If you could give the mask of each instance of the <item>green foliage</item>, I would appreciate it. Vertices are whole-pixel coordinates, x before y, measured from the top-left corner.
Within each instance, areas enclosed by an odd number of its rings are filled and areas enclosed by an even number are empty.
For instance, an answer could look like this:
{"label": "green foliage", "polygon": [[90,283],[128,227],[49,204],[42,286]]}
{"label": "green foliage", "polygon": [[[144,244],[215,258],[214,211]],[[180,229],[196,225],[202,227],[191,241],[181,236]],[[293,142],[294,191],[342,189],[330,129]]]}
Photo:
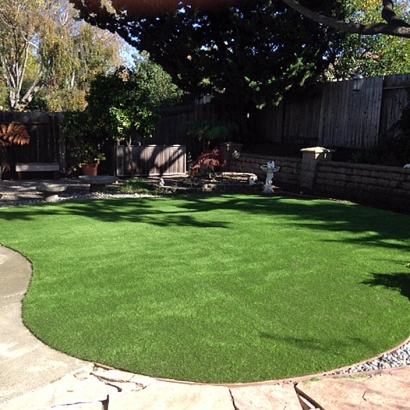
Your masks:
{"label": "green foliage", "polygon": [[[162,13],[135,21],[135,10],[138,6],[130,3],[123,7],[130,12],[109,15],[92,7],[92,2],[85,0],[79,6],[84,12],[83,16],[93,24],[98,24],[120,33],[126,41],[142,50],[147,50],[153,60],[161,65],[170,74],[177,85],[194,96],[214,95],[212,102],[220,119],[238,124],[242,137],[246,137],[249,130],[247,114],[253,108],[280,101],[286,91],[293,87],[300,87],[309,80],[313,81],[324,71],[337,50],[341,36],[334,31],[305,19],[278,0],[248,0],[227,4],[219,1],[218,7],[196,8],[184,3],[174,12]],[[337,17],[342,17],[338,0],[309,2],[316,11],[328,12]],[[93,14],[87,11],[87,7],[92,8]]]}
{"label": "green foliage", "polygon": [[[353,34],[346,37],[343,43],[342,51],[334,64],[328,74],[331,79],[344,79],[353,76],[358,68],[366,77],[389,75],[406,73],[410,72],[410,54],[408,48],[408,39],[404,38],[383,35],[363,36],[357,34]],[[364,2],[359,0],[349,0],[344,2],[347,9],[346,16],[346,21],[354,23],[378,23],[383,21],[381,15],[381,1],[368,0]],[[408,2],[403,0],[395,1],[395,11],[399,17],[404,17],[408,10]]]}
{"label": "green foliage", "polygon": [[215,117],[211,117],[210,119],[201,121],[191,121],[181,124],[181,128],[186,131],[187,135],[192,136],[196,138],[200,141],[215,141],[222,142],[227,140],[231,133],[229,125],[216,119]]}
{"label": "green foliage", "polygon": [[86,112],[92,120],[95,131],[101,138],[127,142],[127,145],[131,143],[132,133],[135,132],[144,138],[149,138],[154,130],[159,117],[156,109],[177,103],[182,96],[182,92],[173,85],[171,79],[159,67],[148,60],[140,62],[135,70],[127,68],[121,68],[110,74],[99,74],[92,83],[86,99],[88,104]]}
{"label": "green foliage", "polygon": [[0,76],[7,88],[8,97],[7,108],[13,110],[43,109],[51,111],[64,111],[84,108],[84,95],[92,78],[98,73],[105,72],[124,63],[121,52],[128,47],[118,36],[91,26],[83,21],[78,21],[76,12],[67,0],[58,1],[54,0],[1,0],[0,6]]}
{"label": "green foliage", "polygon": [[88,164],[99,163],[107,159],[103,151],[104,149],[105,141],[100,139],[98,134],[96,133],[92,119],[85,111],[68,112],[64,116],[63,132],[64,131],[67,143],[66,147],[70,164],[70,172],[76,171],[82,164]]}
{"label": "green foliage", "polygon": [[90,90],[86,97],[87,107],[84,111],[78,111],[65,114],[63,130],[69,142],[68,146],[74,166],[84,161],[84,157],[101,159],[101,154],[115,142],[125,141],[129,145],[135,133],[147,139],[155,129],[159,116],[156,112],[158,108],[178,102],[182,96],[182,92],[173,85],[169,76],[164,73],[158,66],[146,59],[139,62],[136,71],[123,67],[112,73],[104,74],[98,74],[91,83]]}
{"label": "green foliage", "polygon": [[159,194],[160,192],[159,187],[154,185],[153,182],[146,179],[140,178],[134,178],[124,182],[119,189],[120,192],[126,194],[135,194],[133,193],[142,194]]}

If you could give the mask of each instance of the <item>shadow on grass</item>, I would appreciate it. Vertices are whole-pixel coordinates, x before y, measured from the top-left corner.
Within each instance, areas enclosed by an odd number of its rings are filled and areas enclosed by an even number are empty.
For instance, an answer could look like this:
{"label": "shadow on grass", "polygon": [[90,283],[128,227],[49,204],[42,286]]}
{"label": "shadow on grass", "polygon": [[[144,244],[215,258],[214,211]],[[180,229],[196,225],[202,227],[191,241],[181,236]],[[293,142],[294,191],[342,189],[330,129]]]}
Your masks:
{"label": "shadow on grass", "polygon": [[[366,243],[370,245],[409,249],[408,234],[410,230],[410,220],[408,216],[349,203],[307,198],[292,198],[279,196],[267,197],[247,195],[224,195],[220,196],[194,195],[187,197],[149,198],[121,198],[72,202],[12,208],[4,208],[0,210],[0,217],[9,220],[33,220],[39,217],[55,215],[72,215],[112,223],[123,221],[137,223],[141,222],[161,226],[187,226],[229,228],[235,223],[235,214],[230,222],[219,220],[217,211],[229,210],[238,212],[238,218],[243,218],[245,214],[260,215],[269,215],[273,217],[264,223],[270,224],[274,233],[276,220],[275,216],[281,216],[280,224],[288,222],[290,226],[335,232],[347,232],[354,233],[371,232],[371,235],[352,237],[348,242],[361,244]],[[210,212],[210,218],[197,218],[195,213],[205,213]],[[391,240],[396,240],[401,243],[392,244]]]}
{"label": "shadow on grass", "polygon": [[399,291],[401,295],[407,297],[410,301],[410,274],[406,273],[399,272],[390,274],[376,273],[372,273],[372,278],[361,283],[374,287],[383,287],[395,291]]}

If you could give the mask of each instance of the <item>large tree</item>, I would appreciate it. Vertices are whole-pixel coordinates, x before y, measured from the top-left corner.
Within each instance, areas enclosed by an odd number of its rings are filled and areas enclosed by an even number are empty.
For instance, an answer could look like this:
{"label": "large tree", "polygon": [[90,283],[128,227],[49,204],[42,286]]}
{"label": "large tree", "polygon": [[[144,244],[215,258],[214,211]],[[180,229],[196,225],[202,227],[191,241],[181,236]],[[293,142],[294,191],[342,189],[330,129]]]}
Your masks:
{"label": "large tree", "polygon": [[[117,58],[119,41],[114,44],[112,39],[100,39],[94,27],[92,35],[83,28],[83,23],[78,23],[73,19],[77,13],[66,0],[2,0],[0,4],[0,76],[7,90],[8,99],[7,104],[10,110],[25,110],[38,93],[42,90],[44,100],[53,101],[58,97],[57,91],[61,92],[65,90],[65,95],[60,96],[60,101],[68,101],[73,103],[73,99],[68,98],[73,89],[80,87],[86,79],[85,68],[91,65],[99,70],[106,68],[109,62],[112,68],[113,58]],[[58,102],[57,107],[44,107],[49,109],[57,108],[62,105]],[[103,53],[99,44],[104,44]]]}
{"label": "large tree", "polygon": [[340,31],[348,33],[354,33],[364,35],[371,35],[382,34],[395,36],[399,37],[410,38],[410,25],[405,19],[405,17],[397,14],[394,6],[394,2],[390,0],[377,1],[380,4],[382,21],[370,21],[366,23],[360,22],[350,21],[334,18],[334,16],[324,13],[319,13],[311,7],[307,7],[299,1],[295,0],[282,0],[287,5],[313,21],[326,25]]}
{"label": "large tree", "polygon": [[[408,39],[396,36],[376,35],[363,35],[354,33],[347,36],[343,43],[342,51],[335,64],[329,69],[329,77],[338,79],[349,78],[358,70],[367,77],[379,76],[406,73],[410,72],[410,55],[408,52]],[[376,24],[382,22],[382,18],[380,12],[380,0],[345,0],[346,10],[346,16],[345,20],[347,23],[364,24]],[[395,9],[398,16],[406,16],[408,6],[408,0],[397,0]]]}
{"label": "large tree", "polygon": [[[147,2],[83,0],[70,0],[81,12],[81,16],[91,23],[118,33],[128,42],[141,50],[147,50],[153,60],[163,66],[177,84],[197,97],[211,93],[219,114],[224,114],[226,121],[240,123],[242,133],[246,131],[246,113],[256,106],[262,106],[272,101],[279,102],[286,90],[315,78],[323,72],[336,52],[340,38],[334,31],[305,19],[278,0],[207,1],[203,0],[179,2],[162,0],[150,2],[151,7],[147,7]],[[342,17],[337,0],[325,2],[309,1],[315,10],[330,13],[338,18]]]}

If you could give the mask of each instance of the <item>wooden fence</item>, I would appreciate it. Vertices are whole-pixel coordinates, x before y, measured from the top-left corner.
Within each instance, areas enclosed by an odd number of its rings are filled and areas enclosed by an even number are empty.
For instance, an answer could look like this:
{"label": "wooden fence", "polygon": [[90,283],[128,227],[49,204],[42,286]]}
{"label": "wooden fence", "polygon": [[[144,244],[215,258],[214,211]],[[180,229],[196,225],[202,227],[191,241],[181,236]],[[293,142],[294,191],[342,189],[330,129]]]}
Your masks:
{"label": "wooden fence", "polygon": [[[410,74],[365,79],[361,92],[354,92],[352,82],[348,81],[320,84],[311,89],[308,94],[302,94],[292,101],[286,100],[277,107],[270,107],[250,113],[253,130],[252,134],[255,141],[267,141],[302,145],[306,147],[319,145],[331,148],[341,147],[361,149],[377,146],[379,135],[388,130],[397,129],[403,109],[410,105]],[[64,115],[39,112],[20,113],[0,112],[0,124],[7,124],[13,121],[25,124],[31,137],[30,145],[22,147],[13,147],[11,163],[22,162],[59,162],[61,172],[65,172],[68,165],[66,157],[65,140],[61,128]],[[194,159],[205,147],[193,137],[188,137],[182,125],[188,122],[205,119],[211,115],[211,105],[200,105],[179,107],[163,110],[152,139],[140,142],[141,146],[147,143],[162,146],[183,145]],[[128,163],[121,172],[127,174]],[[116,172],[115,157],[113,163]]]}
{"label": "wooden fence", "polygon": [[269,107],[254,113],[255,133],[259,140],[271,141],[278,143],[295,143],[306,146],[319,145],[327,147],[342,147],[360,149],[367,149],[377,145],[379,135],[395,127],[400,119],[403,108],[410,104],[410,74],[369,78],[365,80],[361,91],[355,92],[351,81],[336,82],[317,85],[308,95],[301,94],[298,99],[281,103],[278,107]]}
{"label": "wooden fence", "polygon": [[147,146],[133,146],[129,147],[123,146],[117,146],[114,148],[115,168],[115,176],[144,175],[165,175],[186,174],[186,147],[182,145],[149,145]]}
{"label": "wooden fence", "polygon": [[25,146],[13,146],[9,151],[10,158],[8,158],[9,162],[13,165],[17,162],[25,163],[30,162],[46,163],[57,162],[60,164],[60,171],[65,172],[65,142],[61,132],[62,114],[53,114],[42,112],[4,112],[0,111],[0,124],[8,124],[13,121],[25,125],[30,137],[30,144]]}

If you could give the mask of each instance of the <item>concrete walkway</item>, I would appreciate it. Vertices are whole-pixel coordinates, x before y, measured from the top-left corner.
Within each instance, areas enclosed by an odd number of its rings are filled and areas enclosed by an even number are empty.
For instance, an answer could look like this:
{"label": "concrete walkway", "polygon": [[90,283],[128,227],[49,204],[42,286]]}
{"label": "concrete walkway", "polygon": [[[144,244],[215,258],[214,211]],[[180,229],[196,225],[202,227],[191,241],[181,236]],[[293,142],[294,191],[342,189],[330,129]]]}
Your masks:
{"label": "concrete walkway", "polygon": [[23,325],[21,313],[21,303],[30,282],[32,271],[29,261],[14,251],[0,246],[0,410],[38,410],[43,409],[64,410],[166,410],[170,409],[227,410],[269,409],[278,410],[306,410],[310,409],[343,410],[361,409],[410,410],[410,367],[386,371],[375,374],[362,373],[358,376],[338,378],[326,377],[307,377],[299,379],[242,385],[203,385],[160,380],[117,370],[73,358],[49,348],[33,336]]}

